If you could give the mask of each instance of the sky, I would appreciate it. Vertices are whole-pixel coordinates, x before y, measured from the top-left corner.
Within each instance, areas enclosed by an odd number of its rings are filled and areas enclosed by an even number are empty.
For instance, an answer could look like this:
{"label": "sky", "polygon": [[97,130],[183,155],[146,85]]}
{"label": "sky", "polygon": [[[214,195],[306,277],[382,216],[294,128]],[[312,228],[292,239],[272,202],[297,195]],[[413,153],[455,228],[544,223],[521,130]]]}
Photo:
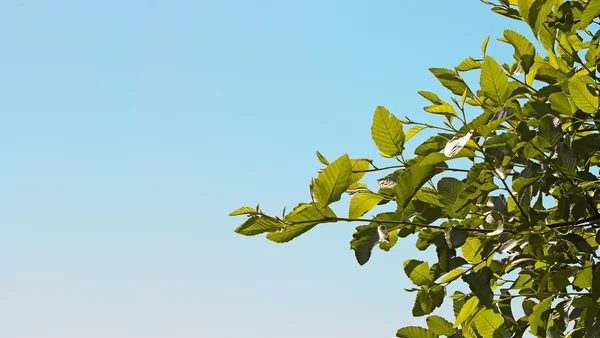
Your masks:
{"label": "sky", "polygon": [[[150,338],[167,337],[326,338],[393,337],[400,326],[424,324],[424,318],[411,318],[414,295],[402,290],[411,286],[401,267],[405,259],[433,259],[433,253],[416,251],[413,236],[404,240],[388,253],[375,251],[369,263],[359,267],[348,245],[356,224],[324,224],[286,245],[269,242],[263,236],[245,237],[232,232],[245,219],[226,216],[240,206],[260,204],[263,210],[277,214],[309,199],[308,183],[321,167],[315,156],[316,149],[332,160],[347,152],[352,158],[369,157],[383,167],[392,163],[380,157],[369,135],[374,108],[382,104],[399,117],[432,121],[421,109],[427,103],[416,92],[427,89],[450,99],[427,69],[431,67],[451,68],[468,56],[480,57],[480,44],[488,34],[492,36],[488,51],[501,62],[510,62],[512,49],[496,39],[506,27],[527,33],[525,25],[497,16],[479,1],[267,1],[263,0],[179,1],[44,1],[22,0],[0,4],[0,152],[0,336],[15,338]],[[347,197],[335,209],[340,216],[347,212]],[[440,314],[450,313],[448,299]],[[371,183],[383,175],[375,175],[366,178]],[[413,148],[426,134],[413,139]]]}

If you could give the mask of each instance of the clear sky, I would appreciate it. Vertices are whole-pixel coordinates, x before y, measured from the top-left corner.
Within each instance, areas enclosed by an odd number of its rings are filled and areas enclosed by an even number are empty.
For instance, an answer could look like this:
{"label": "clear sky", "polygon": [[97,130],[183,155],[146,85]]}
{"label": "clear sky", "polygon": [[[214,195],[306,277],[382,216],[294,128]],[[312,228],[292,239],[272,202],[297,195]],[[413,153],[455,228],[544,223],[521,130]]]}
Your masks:
{"label": "clear sky", "polygon": [[[257,205],[274,214],[308,199],[308,182],[321,166],[314,154],[317,149],[332,160],[348,151],[351,157],[378,157],[369,135],[374,107],[384,105],[397,115],[428,120],[421,108],[425,103],[416,90],[432,90],[449,100],[427,68],[453,66],[469,55],[480,56],[480,46],[487,33],[499,38],[507,24],[527,33],[524,25],[499,17],[478,1],[315,1],[201,1],[40,1],[4,1],[0,8],[0,267],[0,336],[14,338],[147,338],[162,337],[271,338],[392,337],[398,327],[424,323],[410,314],[414,296],[403,291],[410,286],[401,266],[407,258],[429,259],[433,254],[414,250],[414,237],[399,243],[391,253],[376,252],[363,268],[357,264],[348,246],[355,224],[326,224],[287,244],[274,244],[261,237],[247,238],[232,232],[244,220],[226,215],[241,205]],[[510,62],[511,48],[492,38],[489,50],[502,62]]]}

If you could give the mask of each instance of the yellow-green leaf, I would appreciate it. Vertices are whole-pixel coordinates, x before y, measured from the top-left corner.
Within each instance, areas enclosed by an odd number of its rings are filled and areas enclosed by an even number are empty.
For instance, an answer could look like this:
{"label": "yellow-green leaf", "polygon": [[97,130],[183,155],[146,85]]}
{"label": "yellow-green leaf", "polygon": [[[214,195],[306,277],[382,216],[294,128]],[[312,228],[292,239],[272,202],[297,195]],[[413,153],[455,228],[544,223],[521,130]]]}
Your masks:
{"label": "yellow-green leaf", "polygon": [[471,316],[478,310],[479,304],[479,299],[476,297],[471,297],[470,299],[465,302],[465,303],[462,307],[458,315],[454,324],[454,327],[457,328],[467,319]]}
{"label": "yellow-green leaf", "polygon": [[349,218],[359,218],[369,211],[385,198],[381,195],[369,192],[359,192],[353,196],[350,202],[349,211]]}
{"label": "yellow-green leaf", "polygon": [[372,138],[378,148],[383,154],[391,157],[396,156],[402,153],[405,136],[403,130],[402,123],[384,107],[378,106],[375,111],[372,124],[371,131]]}
{"label": "yellow-green leaf", "polygon": [[314,195],[319,206],[322,207],[326,206],[333,202],[340,200],[341,196],[347,189],[351,183],[352,169],[352,164],[347,154],[345,154],[326,167],[318,176],[314,183]]}
{"label": "yellow-green leaf", "polygon": [[486,56],[483,62],[481,71],[480,82],[481,89],[485,96],[497,103],[503,105],[509,96],[509,90],[508,79],[499,64],[490,56]]}
{"label": "yellow-green leaf", "polygon": [[474,320],[478,333],[484,337],[482,338],[492,338],[503,337],[503,332],[502,327],[504,323],[504,319],[502,315],[494,312],[495,311],[491,309],[487,309],[480,312],[474,319]]}
{"label": "yellow-green leaf", "polygon": [[575,80],[571,80],[569,83],[569,92],[573,100],[579,109],[587,113],[594,113],[598,111],[599,104],[598,97],[591,94],[585,83]]}

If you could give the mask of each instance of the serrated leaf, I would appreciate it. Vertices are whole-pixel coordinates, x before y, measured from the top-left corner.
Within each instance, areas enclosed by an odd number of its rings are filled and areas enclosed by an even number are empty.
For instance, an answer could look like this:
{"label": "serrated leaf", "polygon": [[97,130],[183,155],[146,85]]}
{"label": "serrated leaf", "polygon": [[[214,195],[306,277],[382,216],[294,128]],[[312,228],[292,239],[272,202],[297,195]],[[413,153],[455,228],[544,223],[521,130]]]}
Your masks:
{"label": "serrated leaf", "polygon": [[489,309],[485,309],[475,316],[474,320],[478,333],[484,338],[499,338],[503,337],[503,329],[504,319],[502,315],[493,311],[495,310]]}
{"label": "serrated leaf", "polygon": [[456,318],[455,322],[453,326],[457,328],[467,319],[471,316],[478,310],[479,306],[479,299],[476,297],[471,297],[470,299],[465,302]]}
{"label": "serrated leaf", "polygon": [[461,268],[456,268],[447,273],[439,282],[441,284],[448,283],[453,281],[459,278],[465,271],[465,269]]}
{"label": "serrated leaf", "polygon": [[349,212],[349,218],[359,218],[369,211],[385,198],[381,195],[369,192],[361,192],[354,195],[350,201]]}
{"label": "serrated leaf", "polygon": [[498,104],[503,105],[509,96],[509,90],[508,79],[499,64],[490,56],[485,56],[481,69],[480,82],[481,89],[485,96],[489,98]]}
{"label": "serrated leaf", "polygon": [[348,188],[350,186],[352,174],[352,165],[347,153],[336,160],[321,171],[314,183],[314,195],[317,201],[318,206],[323,207],[327,206],[332,203],[340,200],[341,196]]}
{"label": "serrated leaf", "polygon": [[371,129],[371,135],[374,142],[380,151],[384,154],[390,157],[396,156],[402,153],[405,140],[402,123],[384,107],[378,106],[375,111]]}
{"label": "serrated leaf", "polygon": [[433,282],[433,277],[430,272],[429,265],[427,262],[419,261],[420,260],[409,259],[404,262],[404,270],[406,274],[412,282],[414,284],[418,286],[428,285]]}
{"label": "serrated leaf", "polygon": [[453,326],[453,324],[442,317],[435,315],[427,317],[426,321],[429,329],[436,334],[439,335],[452,336],[457,330]]}
{"label": "serrated leaf", "polygon": [[257,213],[257,209],[245,206],[244,206],[230,213],[229,216],[246,215],[256,215]]}
{"label": "serrated leaf", "polygon": [[398,330],[396,336],[402,338],[439,338],[436,334],[431,331],[421,327],[415,326],[408,326],[402,328]]}
{"label": "serrated leaf", "polygon": [[236,229],[235,228],[235,232],[247,236],[252,236],[263,233],[268,232],[277,231],[283,228],[285,224],[267,216],[253,216]]}
{"label": "serrated leaf", "polygon": [[578,108],[587,113],[596,113],[598,110],[599,101],[597,96],[592,95],[588,89],[585,83],[579,81],[571,80],[569,83],[569,92],[571,96]]}

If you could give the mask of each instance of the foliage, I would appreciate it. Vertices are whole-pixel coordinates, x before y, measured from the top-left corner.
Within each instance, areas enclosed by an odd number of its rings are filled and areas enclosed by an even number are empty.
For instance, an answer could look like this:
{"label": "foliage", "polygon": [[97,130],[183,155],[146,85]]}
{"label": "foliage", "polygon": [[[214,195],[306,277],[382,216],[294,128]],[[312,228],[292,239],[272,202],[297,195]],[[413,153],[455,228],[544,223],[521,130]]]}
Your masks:
{"label": "foliage", "polygon": [[[597,254],[600,238],[599,190],[600,132],[598,64],[600,0],[578,1],[544,0],[500,0],[496,3],[484,1],[495,13],[527,23],[537,41],[535,45],[519,33],[507,29],[499,40],[514,50],[513,61],[501,64],[486,52],[488,38],[482,44],[482,55],[467,58],[453,69],[431,68],[431,72],[451,94],[451,104],[430,91],[418,92],[431,103],[423,109],[427,112],[443,116],[446,120],[438,125],[399,119],[383,107],[376,107],[371,130],[373,140],[384,158],[399,161],[397,165],[378,167],[369,159],[352,159],[346,154],[331,162],[318,152],[318,158],[326,166],[310,184],[311,202],[301,204],[283,217],[268,216],[258,208],[243,207],[231,214],[250,217],[235,231],[244,235],[267,233],[268,240],[286,243],[321,223],[342,222],[360,222],[350,242],[359,264],[366,264],[375,246],[388,252],[400,239],[414,236],[418,250],[435,249],[438,261],[432,263],[411,259],[404,262],[404,271],[415,287],[414,317],[426,316],[427,328],[411,326],[398,329],[397,337],[521,337],[527,332],[539,337],[600,337],[600,260]],[[434,133],[415,149],[413,158],[405,157],[405,145],[415,134],[426,130]],[[339,217],[329,208],[345,194],[350,194],[349,217]],[[455,318],[446,319],[432,313],[446,300],[452,302]],[[366,173],[380,173],[377,189],[360,181]],[[464,72],[479,74],[479,90],[463,79]],[[447,287],[455,282],[465,290],[447,296]],[[362,218],[372,211],[376,216]]]}

